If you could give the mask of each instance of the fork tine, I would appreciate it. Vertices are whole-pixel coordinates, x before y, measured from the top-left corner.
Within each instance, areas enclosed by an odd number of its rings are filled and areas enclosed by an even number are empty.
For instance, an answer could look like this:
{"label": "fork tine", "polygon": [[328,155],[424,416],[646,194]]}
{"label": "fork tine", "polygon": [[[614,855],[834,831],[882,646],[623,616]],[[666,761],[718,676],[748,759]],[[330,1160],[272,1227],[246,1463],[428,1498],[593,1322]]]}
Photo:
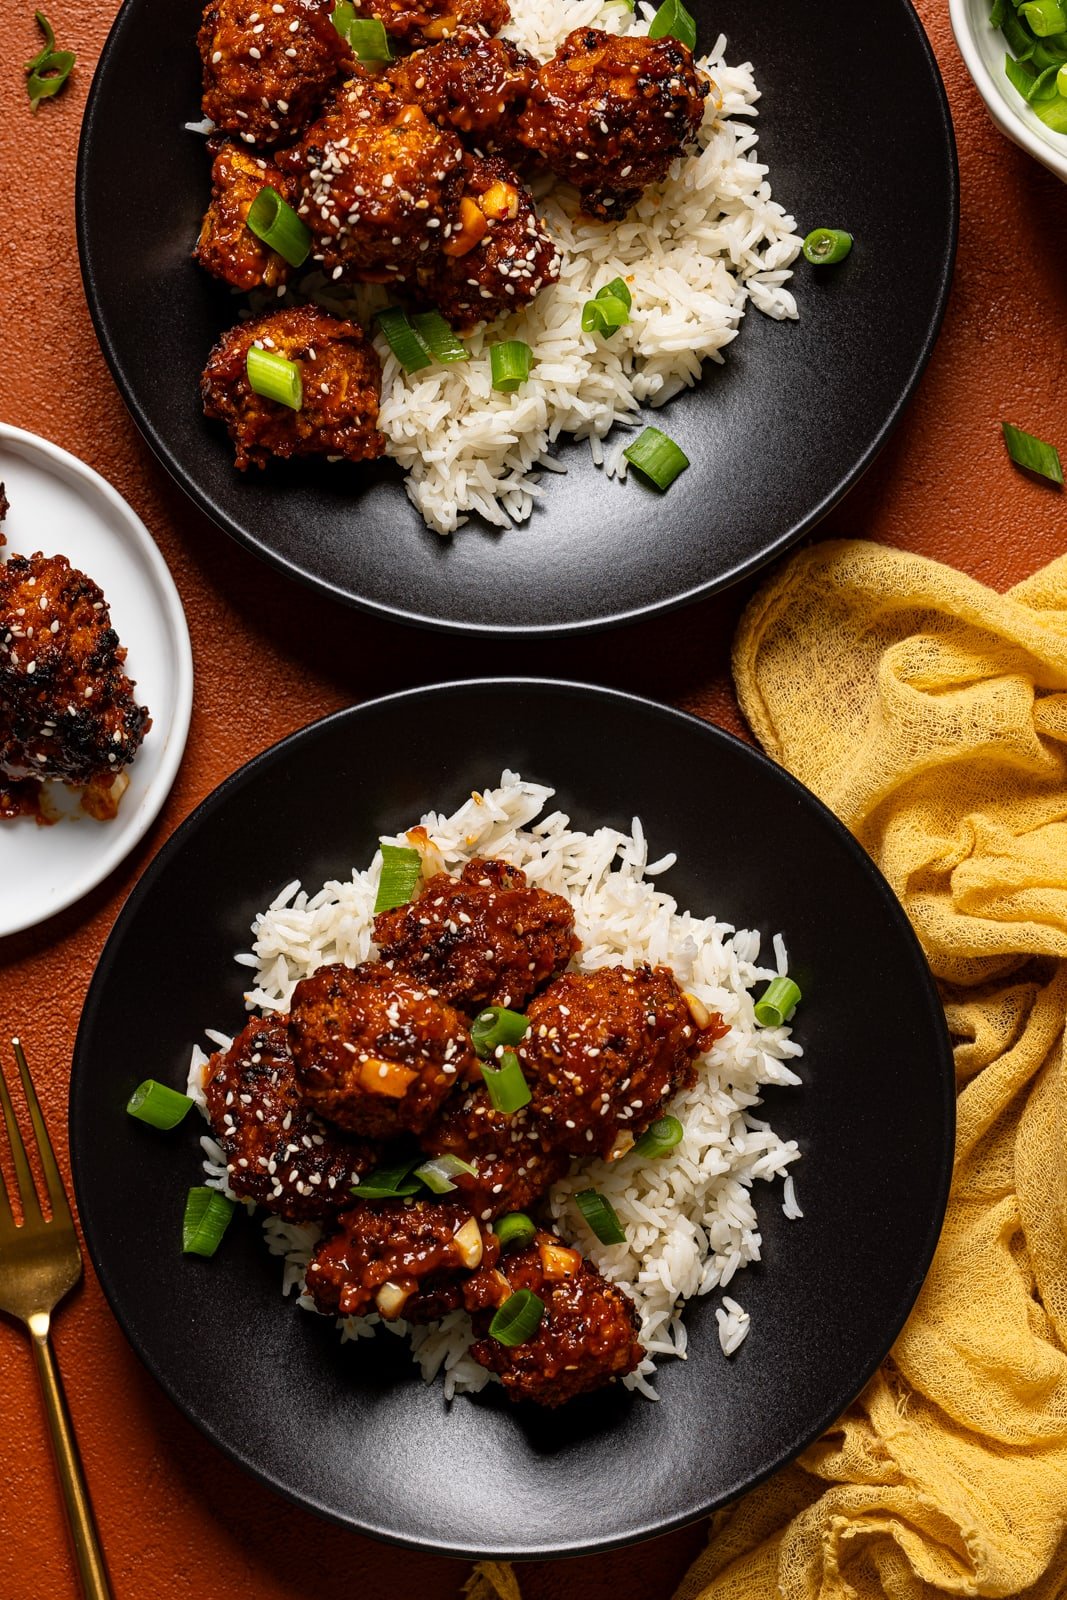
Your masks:
{"label": "fork tine", "polygon": [[16,1176],[16,1180],[25,1220],[43,1220],[43,1215],[27,1158],[25,1147],[18,1125],[2,1068],[0,1068],[0,1102],[7,1131]]}
{"label": "fork tine", "polygon": [[14,1038],[12,1043],[37,1143],[54,1219],[68,1222],[72,1220],[65,1188],[56,1161],[29,1071],[27,1060],[20,1039]]}

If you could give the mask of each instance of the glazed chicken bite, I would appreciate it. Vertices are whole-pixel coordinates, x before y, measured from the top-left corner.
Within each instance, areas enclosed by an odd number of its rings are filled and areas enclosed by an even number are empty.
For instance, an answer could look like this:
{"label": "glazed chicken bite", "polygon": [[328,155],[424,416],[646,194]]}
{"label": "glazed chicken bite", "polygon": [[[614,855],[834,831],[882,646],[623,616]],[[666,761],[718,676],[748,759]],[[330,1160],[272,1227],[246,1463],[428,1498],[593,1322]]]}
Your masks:
{"label": "glazed chicken bite", "polygon": [[575,1156],[607,1156],[615,1148],[620,1155],[660,1115],[670,1097],[695,1082],[696,1057],[727,1031],[720,1018],[684,994],[669,967],[641,965],[632,970],[622,967],[603,968],[587,973],[566,973],[528,1005],[529,1032],[515,1049],[532,1091],[531,1108],[552,1146]]}
{"label": "glazed chicken bite", "polygon": [[410,43],[422,40],[445,40],[461,29],[481,27],[488,34],[496,34],[510,19],[510,10],[506,0],[358,0],[357,12],[364,16],[377,18],[391,37]]}
{"label": "glazed chicken bite", "polygon": [[453,129],[482,152],[502,154],[513,163],[530,155],[518,137],[518,119],[539,64],[535,58],[508,40],[488,37],[478,29],[464,29],[445,41],[417,51],[390,66],[387,77],[401,99],[419,106],[433,123]]}
{"label": "glazed chicken bite", "polygon": [[457,880],[442,872],[427,880],[417,900],[377,915],[373,933],[382,958],[466,1012],[491,1004],[517,1008],[554,973],[562,970],[579,946],[574,934],[574,912],[566,899],[528,885],[525,873],[504,861],[475,858],[467,862]]}
{"label": "glazed chicken bite", "polygon": [[458,1088],[419,1139],[423,1148],[430,1156],[455,1155],[476,1169],[474,1173],[456,1172],[452,1177],[458,1195],[483,1222],[510,1211],[524,1210],[540,1198],[568,1170],[571,1158],[554,1147],[547,1131],[528,1105],[513,1113],[495,1111],[483,1081]]}
{"label": "glazed chicken bite", "polygon": [[539,68],[520,122],[522,141],[543,158],[552,171],[578,188],[585,212],[596,217],[618,221],[636,203],[646,185],[663,180],[672,161],[687,150],[701,124],[708,84],[695,67],[689,49],[675,38],[616,37],[594,28],[581,28],[570,33],[554,56]]}
{"label": "glazed chicken bite", "polygon": [[463,1021],[454,1009],[405,976],[378,962],[354,968],[330,965],[297,984],[290,1003],[289,1038],[307,1103],[336,1124],[370,1137],[386,1139],[425,1128],[452,1087],[476,1065]]}
{"label": "glazed chicken bite", "polygon": [[500,1251],[495,1235],[484,1233],[463,1205],[416,1200],[356,1203],[339,1217],[336,1231],[322,1241],[307,1267],[306,1290],[321,1312],[345,1315],[366,1315],[376,1310],[386,1321],[399,1317],[420,1322],[436,1320],[462,1303],[462,1282],[483,1263],[488,1267]]}
{"label": "glazed chicken bite", "polygon": [[[311,306],[284,309],[243,323],[224,334],[211,353],[201,381],[205,416],[225,421],[234,444],[237,468],[264,467],[271,455],[285,458],[318,455],[358,461],[378,458],[386,444],[377,427],[381,377],[380,361],[370,341],[356,323],[338,320]],[[298,411],[253,392],[246,371],[248,353],[253,344],[300,364],[303,390],[302,406]]]}
{"label": "glazed chicken bite", "polygon": [[240,290],[247,291],[260,287],[273,288],[285,283],[291,269],[285,259],[256,236],[247,225],[248,211],[262,188],[270,186],[291,202],[290,184],[272,163],[232,143],[224,143],[215,156],[212,168],[212,196],[193,255],[208,272]]}
{"label": "glazed chicken bite", "polygon": [[226,1155],[228,1180],[232,1191],[289,1220],[297,1223],[324,1217],[350,1204],[352,1185],[376,1163],[372,1148],[327,1128],[304,1104],[288,1044],[286,1018],[282,1016],[253,1017],[228,1050],[216,1053],[205,1068],[204,1087],[212,1133]]}
{"label": "glazed chicken bite", "polygon": [[198,38],[203,67],[203,112],[220,130],[239,137],[247,144],[273,145],[298,138],[347,66],[355,65],[353,53],[331,22],[332,0],[208,0]]}

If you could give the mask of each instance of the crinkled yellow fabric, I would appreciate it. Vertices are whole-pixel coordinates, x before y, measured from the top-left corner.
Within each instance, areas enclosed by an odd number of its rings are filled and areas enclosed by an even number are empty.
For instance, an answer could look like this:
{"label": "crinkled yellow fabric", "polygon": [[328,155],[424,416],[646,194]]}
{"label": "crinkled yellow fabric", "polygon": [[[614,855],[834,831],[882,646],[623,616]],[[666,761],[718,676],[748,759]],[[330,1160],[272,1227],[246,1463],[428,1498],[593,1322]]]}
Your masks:
{"label": "crinkled yellow fabric", "polygon": [[[928,1280],[890,1358],[843,1418],[795,1463],[713,1522],[709,1544],[679,1589],[676,1600],[930,1600],[942,1595],[1054,1600],[1067,1594],[1067,1015],[1067,557],[1003,595],[933,561],[859,541],[822,543],[787,562],[752,600],[735,640],[733,671],[741,707],[763,747],[835,810],[877,862],[907,910],[939,982],[954,1043],[959,1094],[956,1162],[945,1227]],[[483,1568],[471,1587],[475,1597],[518,1597]]]}

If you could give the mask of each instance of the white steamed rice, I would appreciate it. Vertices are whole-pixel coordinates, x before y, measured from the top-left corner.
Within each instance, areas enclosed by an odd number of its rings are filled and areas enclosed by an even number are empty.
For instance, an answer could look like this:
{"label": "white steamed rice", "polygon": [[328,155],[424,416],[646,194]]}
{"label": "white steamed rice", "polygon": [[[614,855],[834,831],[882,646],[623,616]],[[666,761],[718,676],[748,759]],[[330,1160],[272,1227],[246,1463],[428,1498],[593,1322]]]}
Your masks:
{"label": "white steamed rice", "polygon": [[[633,1153],[614,1163],[588,1162],[551,1189],[548,1203],[561,1231],[632,1297],[638,1307],[647,1358],[624,1382],[655,1400],[651,1379],[659,1356],[686,1356],[685,1300],[724,1290],[747,1264],[760,1259],[761,1237],[751,1192],[754,1181],[783,1179],[783,1210],[790,1219],[801,1216],[788,1166],[800,1156],[795,1141],[784,1141],[756,1114],[763,1085],[797,1085],[801,1080],[787,1063],[802,1053],[787,1027],[760,1029],[753,1016],[753,987],[786,970],[785,942],[777,935],[772,966],[760,965],[760,935],[685,912],[651,881],[674,863],[673,854],[652,862],[639,818],[628,835],[606,827],[582,833],[559,810],[542,815],[553,791],[505,771],[497,788],[476,793],[452,815],[421,818],[442,865],[455,873],[471,855],[498,855],[523,868],[532,884],[567,897],[575,909],[579,970],[644,961],[671,965],[682,985],[725,1019],[731,1029],[701,1061],[697,1083],[669,1105],[684,1127],[683,1139],[667,1158],[645,1162]],[[377,852],[369,868],[310,893],[290,882],[254,921],[252,950],[235,958],[253,974],[246,1001],[250,1009],[286,1010],[295,983],[326,963],[354,964],[375,956],[370,930],[381,859]],[[480,1389],[491,1376],[466,1355],[473,1336],[467,1314],[458,1311],[430,1329],[385,1323],[392,1333],[407,1337],[427,1382],[443,1370],[446,1395]],[[299,1288],[320,1230],[267,1217],[263,1225],[269,1250],[283,1258],[282,1292]],[[611,1201],[625,1229],[626,1243],[609,1247],[597,1242],[572,1202],[575,1191],[593,1185]],[[749,1314],[726,1294],[716,1312],[721,1350],[731,1356],[749,1332]],[[202,1138],[208,1183],[227,1191],[225,1157],[213,1139]],[[379,1318],[339,1318],[343,1340],[371,1336]],[[194,1048],[188,1090],[204,1109],[200,1075],[208,1056]],[[227,1036],[208,1030],[211,1045],[227,1048]],[[313,1303],[301,1292],[297,1303],[313,1312]]]}

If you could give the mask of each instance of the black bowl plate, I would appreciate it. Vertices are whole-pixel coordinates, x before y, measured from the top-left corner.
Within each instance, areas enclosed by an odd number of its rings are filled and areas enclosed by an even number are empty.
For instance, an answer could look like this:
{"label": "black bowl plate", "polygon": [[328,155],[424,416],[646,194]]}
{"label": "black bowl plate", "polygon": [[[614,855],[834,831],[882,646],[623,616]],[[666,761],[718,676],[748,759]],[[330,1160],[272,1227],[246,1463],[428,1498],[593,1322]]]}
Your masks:
{"label": "black bowl plate", "polygon": [[[454,684],[392,696],[331,717],[282,742],[223,784],[170,839],[129,898],[105,948],[85,1006],[74,1058],[70,1124],[75,1183],[89,1250],[111,1304],[131,1343],[182,1410],[231,1456],[292,1499],[376,1536],[456,1554],[553,1556],[641,1538],[686,1522],[744,1490],[803,1448],[858,1393],[904,1322],[932,1257],[947,1195],[954,1123],[953,1068],[942,1013],[923,957],[899,905],[867,857],[828,811],[782,770],[724,732],[661,706],[597,688],[532,681]],[[689,1309],[690,1359],[661,1365],[658,1405],[616,1387],[552,1413],[510,1408],[494,1390],[446,1405],[440,1385],[426,1386],[393,1336],[341,1347],[330,1322],[297,1311],[279,1296],[279,1264],[264,1251],[259,1226],[239,1215],[213,1261],[183,1258],[178,1247],[185,1189],[198,1180],[198,1119],[168,1137],[141,1126],[123,1111],[130,1089],[148,1073],[182,1085],[191,1044],[205,1025],[237,1030],[242,1014],[242,972],[231,956],[248,945],[250,918],[293,876],[312,886],[369,860],[378,838],[497,780],[504,765],[557,787],[557,802],[584,828],[643,817],[654,853],[676,848],[680,859],[663,881],[682,905],[770,935],[783,929],[804,999],[795,1025],[806,1051],[803,1088],[768,1092],[767,1116],[804,1151],[795,1176],[804,1220],[786,1221],[779,1186],[755,1186],[765,1256],[730,1288],[752,1315],[751,1334],[732,1361],[720,1354],[712,1296]]]}
{"label": "black bowl plate", "polygon": [[102,346],[129,409],[157,455],[197,504],[225,530],[277,566],[345,600],[397,617],[465,631],[558,631],[621,620],[721,589],[785,550],[833,506],[882,446],[925,365],[940,323],[951,275],[957,224],[957,172],[950,119],[936,65],[909,0],[871,0],[859,15],[849,0],[810,5],[694,0],[703,48],[726,32],[731,61],[753,60],[761,89],[759,158],[769,164],[774,194],[805,230],[822,223],[850,228],[858,243],[844,266],[816,273],[801,261],[795,283],[802,320],[778,325],[751,311],[722,368],[708,364],[702,384],[656,415],[694,463],[664,497],[640,482],[613,483],[591,465],[587,444],[563,446],[568,475],[549,478],[543,503],[527,525],[501,533],[479,523],[444,541],[425,528],[403,491],[398,467],[305,464],[237,474],[226,432],[200,415],[197,380],[215,339],[236,320],[236,301],[189,259],[210,187],[203,141],[181,126],[198,115],[197,0],[126,0],[100,61],[85,116],[78,168],[78,234],[86,293]]}

